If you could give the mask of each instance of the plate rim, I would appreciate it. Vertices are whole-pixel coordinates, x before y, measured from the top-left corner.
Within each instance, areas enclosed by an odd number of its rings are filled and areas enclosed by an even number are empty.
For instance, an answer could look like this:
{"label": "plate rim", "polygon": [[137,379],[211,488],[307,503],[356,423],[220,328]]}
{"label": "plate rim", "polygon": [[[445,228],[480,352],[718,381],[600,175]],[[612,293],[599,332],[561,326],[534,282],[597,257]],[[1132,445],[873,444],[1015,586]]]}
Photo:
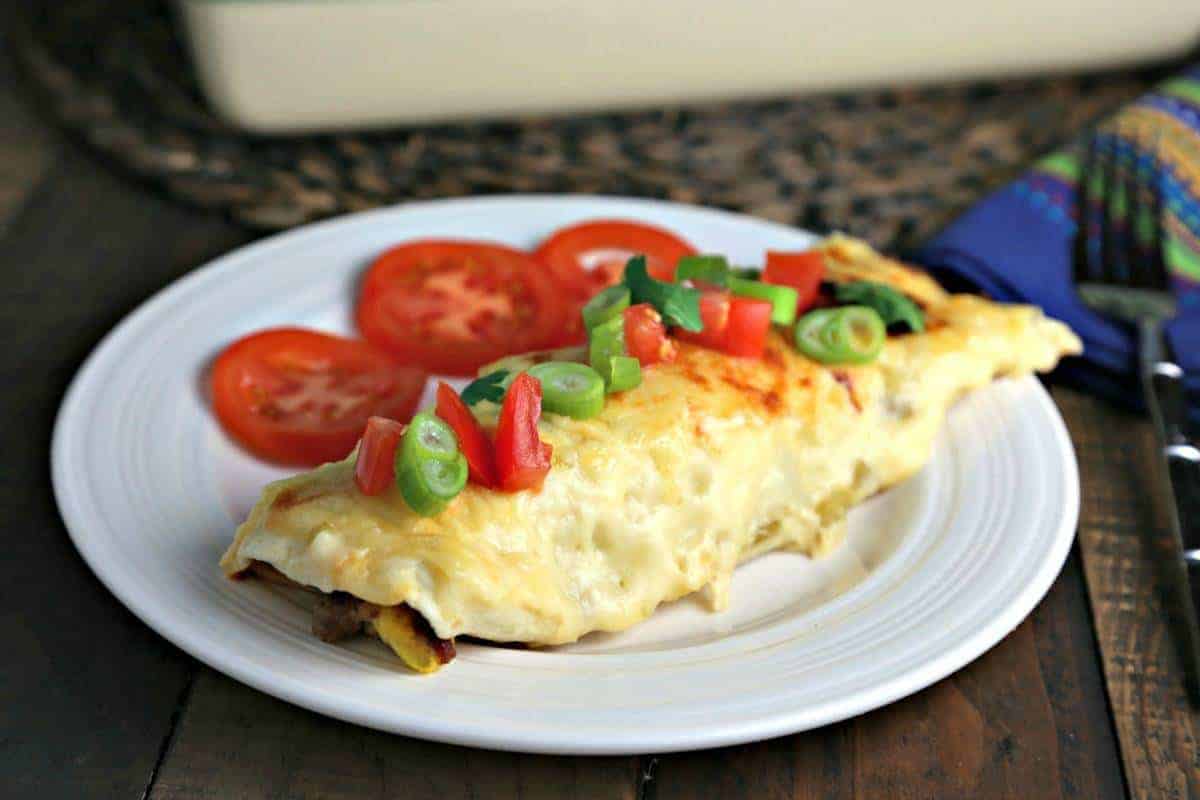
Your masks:
{"label": "plate rim", "polygon": [[410,202],[333,218],[273,235],[236,249],[189,271],[144,299],[99,340],[78,368],[60,402],[51,439],[50,468],[55,500],[71,541],[92,572],[112,594],[150,628],[195,659],[255,689],[317,713],[378,730],[447,743],[519,752],[585,755],[618,755],[693,750],[760,740],[830,724],[873,710],[916,692],[952,674],[988,651],[1020,624],[1042,600],[1061,571],[1074,540],[1080,505],[1080,489],[1076,454],[1060,412],[1040,382],[1031,376],[1019,380],[1037,388],[1028,394],[1050,426],[1059,467],[1064,474],[1062,508],[1044,559],[1031,579],[1011,601],[991,616],[988,623],[921,665],[843,698],[715,726],[700,726],[684,731],[638,726],[619,742],[562,732],[515,731],[478,730],[464,720],[410,719],[403,725],[390,724],[351,701],[313,692],[302,680],[261,673],[252,663],[242,663],[235,655],[209,646],[208,636],[173,625],[167,615],[156,613],[152,600],[119,583],[118,578],[88,541],[89,522],[81,516],[66,464],[75,420],[80,418],[85,393],[103,364],[103,356],[116,348],[155,307],[241,265],[243,261],[254,262],[281,245],[407,211],[479,204],[610,202],[632,210],[636,206],[681,210],[733,222],[751,222],[795,234],[817,235],[803,229],[720,209],[647,198],[576,194],[512,194]]}

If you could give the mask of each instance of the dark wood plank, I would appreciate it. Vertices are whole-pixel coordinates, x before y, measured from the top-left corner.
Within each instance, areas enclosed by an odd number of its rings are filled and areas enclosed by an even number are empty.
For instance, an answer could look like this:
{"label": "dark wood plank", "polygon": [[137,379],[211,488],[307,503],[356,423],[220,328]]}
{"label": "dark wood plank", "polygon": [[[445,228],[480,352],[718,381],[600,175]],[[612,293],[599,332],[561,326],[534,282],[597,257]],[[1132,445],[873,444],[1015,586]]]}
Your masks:
{"label": "dark wood plank", "polygon": [[795,798],[829,800],[963,797],[982,798],[1121,798],[1125,794],[1095,654],[1078,558],[1073,557],[1045,600],[1032,616],[996,647],[962,671],[909,698],[865,716],[816,731],[747,746],[660,757],[655,774],[655,800],[709,797]]}
{"label": "dark wood plank", "polygon": [[237,798],[287,798],[291,800],[367,800],[400,797],[410,800],[456,800],[460,798],[562,798],[634,800],[639,766],[636,758],[561,758],[504,753],[436,744],[378,732],[326,718],[273,699],[205,668],[199,678],[151,794],[151,800],[233,800]]}
{"label": "dark wood plank", "polygon": [[0,793],[8,797],[69,798],[142,796],[194,664],[135,619],[96,580],[73,549],[59,518],[48,479],[48,447],[53,420],[65,387],[85,355],[120,316],[172,278],[246,237],[218,219],[192,214],[117,179],[69,147],[55,153],[55,166],[0,235],[0,259],[5,279],[0,286],[0,375],[5,390],[0,393],[0,448],[6,462],[0,480],[0,504],[11,522],[0,562],[0,637],[6,652],[0,686]]}
{"label": "dark wood plank", "polygon": [[1184,675],[1169,617],[1174,607],[1160,569],[1162,551],[1170,549],[1151,481],[1158,472],[1152,432],[1147,421],[1113,409],[1093,398],[1060,389],[1055,395],[1066,416],[1080,459],[1084,489],[1079,538],[1104,669],[1130,791],[1134,798],[1200,798],[1200,710],[1189,707],[1184,687]]}

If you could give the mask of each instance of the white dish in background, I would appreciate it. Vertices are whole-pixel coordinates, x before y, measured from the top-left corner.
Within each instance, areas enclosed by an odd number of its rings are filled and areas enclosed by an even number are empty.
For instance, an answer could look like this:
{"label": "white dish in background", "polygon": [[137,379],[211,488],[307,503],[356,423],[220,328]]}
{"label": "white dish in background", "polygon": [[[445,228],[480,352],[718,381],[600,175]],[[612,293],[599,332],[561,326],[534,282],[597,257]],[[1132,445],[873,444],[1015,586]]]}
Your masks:
{"label": "white dish in background", "polygon": [[601,3],[555,0],[239,0],[175,0],[201,87],[217,113],[238,126],[263,133],[420,123],[452,119],[562,113],[591,109],[661,107],[665,104],[920,82],[960,82],[979,78],[1113,67],[1186,54],[1200,29],[1200,4],[1168,0],[1008,0],[988,3],[935,0],[832,2],[779,2],[775,0],[607,0]]}
{"label": "white dish in background", "polygon": [[545,651],[521,651],[462,643],[458,658],[432,677],[409,674],[383,645],[368,639],[346,646],[321,643],[309,633],[309,616],[289,594],[255,582],[230,582],[218,570],[217,560],[263,484],[285,473],[250,458],[226,438],[207,408],[202,375],[211,358],[231,340],[264,326],[295,323],[348,332],[355,280],[374,254],[404,239],[438,235],[487,238],[528,247],[562,224],[593,217],[629,217],[664,225],[706,250],[728,253],[737,264],[759,260],[765,248],[804,248],[813,238],[806,232],[730,213],[651,201],[573,196],[520,196],[421,203],[355,215],[307,227],[243,248],[182,279],[147,301],[102,342],[76,377],[61,408],[53,441],[53,480],[59,506],[75,544],[97,575],[130,609],[169,640],[213,667],[277,697],[332,716],[397,733],[468,745],[552,753],[627,753],[689,749],[749,741],[819,726],[872,709],[925,687],[982,654],[1018,624],[1044,595],[1062,566],[1073,537],[1079,502],[1076,462],[1060,416],[1036,379],[1003,380],[971,395],[951,411],[930,464],[918,475],[853,511],[847,544],[829,559],[814,562],[794,554],[770,554],[737,570],[729,612],[712,615],[685,598],[631,630]]}

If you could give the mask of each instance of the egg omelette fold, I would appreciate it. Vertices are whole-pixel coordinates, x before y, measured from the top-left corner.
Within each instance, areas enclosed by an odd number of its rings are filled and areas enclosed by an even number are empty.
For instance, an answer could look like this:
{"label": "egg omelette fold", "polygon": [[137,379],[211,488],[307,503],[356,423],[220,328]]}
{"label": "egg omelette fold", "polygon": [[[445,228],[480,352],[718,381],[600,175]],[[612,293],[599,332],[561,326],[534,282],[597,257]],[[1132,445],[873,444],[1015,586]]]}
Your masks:
{"label": "egg omelette fold", "polygon": [[[1032,306],[1003,305],[969,294],[949,294],[925,274],[884,257],[858,241],[836,235],[822,242],[829,282],[868,280],[887,284],[914,300],[926,314],[926,331],[889,337],[878,360],[863,366],[824,366],[801,355],[781,332],[772,332],[762,360],[739,359],[681,342],[676,361],[647,368],[641,387],[610,396],[601,415],[585,420],[543,414],[539,435],[553,446],[552,466],[540,492],[502,493],[470,484],[442,513],[424,518],[409,510],[396,488],[367,497],[354,486],[354,456],[268,486],[220,562],[230,577],[254,576],[315,591],[314,634],[331,641],[361,632],[377,635],[417,672],[433,671],[453,657],[455,636],[538,646],[570,643],[592,631],[621,631],[649,617],[660,604],[699,591],[714,612],[728,606],[731,576],[738,563],[777,548],[819,557],[840,544],[849,507],[915,473],[926,461],[946,410],[961,394],[998,378],[1052,369],[1062,356],[1082,352],[1079,338]],[[500,406],[484,401],[474,408],[485,429],[494,430]]]}

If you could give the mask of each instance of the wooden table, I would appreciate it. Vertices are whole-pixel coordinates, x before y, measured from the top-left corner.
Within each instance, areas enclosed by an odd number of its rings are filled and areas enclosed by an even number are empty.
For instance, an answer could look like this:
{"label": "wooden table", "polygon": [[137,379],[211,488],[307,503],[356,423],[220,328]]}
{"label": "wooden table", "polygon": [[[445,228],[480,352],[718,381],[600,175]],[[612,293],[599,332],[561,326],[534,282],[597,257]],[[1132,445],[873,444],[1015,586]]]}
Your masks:
{"label": "wooden table", "polygon": [[1144,474],[1151,459],[1146,424],[1074,392],[1055,389],[1079,452],[1085,494],[1079,546],[1043,603],[1009,637],[969,667],[915,696],[862,717],[808,733],[718,751],[623,758],[555,758],[473,750],[406,739],[339,723],[270,698],[202,666],[155,635],[120,605],[91,574],[69,542],[51,495],[47,457],[52,422],[63,392],[82,359],[121,317],[170,280],[252,237],[215,216],[185,210],[103,168],[26,108],[7,64],[0,73],[0,306],[3,310],[0,502],[10,520],[0,565],[0,637],[5,655],[0,673],[0,796],[19,798],[294,798],[623,797],[873,798],[984,797],[1039,798],[1200,797],[1200,731],[1179,690],[1179,674],[1154,591],[1156,576],[1140,544],[1148,527]]}

